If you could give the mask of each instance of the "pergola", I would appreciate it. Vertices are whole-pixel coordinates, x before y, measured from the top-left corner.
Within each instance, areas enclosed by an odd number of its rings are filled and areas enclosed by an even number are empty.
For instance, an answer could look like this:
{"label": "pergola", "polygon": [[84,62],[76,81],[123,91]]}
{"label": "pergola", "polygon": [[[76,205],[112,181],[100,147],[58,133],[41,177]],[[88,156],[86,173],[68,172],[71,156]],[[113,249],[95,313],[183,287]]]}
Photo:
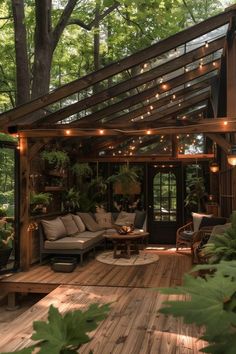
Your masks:
{"label": "pergola", "polygon": [[[236,17],[236,6],[231,6],[221,13],[138,52],[54,90],[43,96],[0,115],[0,128],[2,132],[19,134],[20,142],[21,223],[21,234],[27,234],[28,222],[28,188],[29,162],[50,139],[60,139],[64,142],[90,147],[90,154],[80,154],[80,159],[88,161],[100,160],[105,161],[167,161],[212,159],[213,154],[184,155],[179,153],[177,134],[203,134],[218,145],[221,150],[221,164],[226,167],[226,154],[229,153],[234,142],[234,133],[236,129],[236,64],[236,41],[235,37]],[[159,140],[161,135],[169,135],[171,140],[171,150],[162,155],[153,147],[145,156],[139,148],[150,146]],[[22,257],[28,266],[28,251],[26,237],[22,237]],[[133,142],[137,145],[134,154],[127,153],[127,147]],[[230,176],[232,185],[234,171]]]}

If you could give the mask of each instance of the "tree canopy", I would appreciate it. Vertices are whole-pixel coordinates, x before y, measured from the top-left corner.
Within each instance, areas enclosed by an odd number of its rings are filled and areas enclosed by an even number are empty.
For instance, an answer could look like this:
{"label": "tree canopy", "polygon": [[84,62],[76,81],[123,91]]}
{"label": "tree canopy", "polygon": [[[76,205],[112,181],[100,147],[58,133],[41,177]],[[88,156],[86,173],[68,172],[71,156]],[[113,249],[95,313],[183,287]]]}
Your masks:
{"label": "tree canopy", "polygon": [[50,90],[69,82],[110,63],[133,53],[185,28],[201,21],[221,11],[224,6],[235,3],[235,1],[193,0],[94,0],[27,0],[23,1],[11,0],[0,0],[0,32],[2,47],[0,62],[0,113],[22,103],[46,93]]}

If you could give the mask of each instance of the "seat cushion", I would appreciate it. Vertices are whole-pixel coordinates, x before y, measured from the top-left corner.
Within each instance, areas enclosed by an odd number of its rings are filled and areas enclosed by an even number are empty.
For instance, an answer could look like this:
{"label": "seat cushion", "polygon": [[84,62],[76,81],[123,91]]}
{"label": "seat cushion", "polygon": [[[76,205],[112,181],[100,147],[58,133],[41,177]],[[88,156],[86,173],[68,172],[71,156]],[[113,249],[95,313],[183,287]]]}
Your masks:
{"label": "seat cushion", "polygon": [[206,216],[202,217],[201,224],[200,222],[199,229],[201,229],[203,227],[213,226],[220,225],[224,225],[227,221],[228,220],[224,217],[204,217]]}
{"label": "seat cushion", "polygon": [[62,221],[61,218],[57,217],[57,218],[50,220],[41,220],[41,222],[44,232],[45,235],[48,240],[53,241],[57,240],[66,236],[67,236],[67,232],[65,226]]}
{"label": "seat cushion", "polygon": [[112,216],[111,212],[105,212],[101,213],[94,213],[96,221],[101,228],[106,228],[104,229],[111,228],[112,228],[113,223],[112,220]]}
{"label": "seat cushion", "polygon": [[135,213],[130,213],[122,211],[121,211],[118,216],[115,222],[116,225],[120,225],[121,226],[130,224],[134,225],[135,215]]}
{"label": "seat cushion", "polygon": [[69,236],[78,233],[79,230],[76,223],[75,222],[71,214],[68,214],[64,216],[61,216],[61,219],[66,229],[68,237]]}
{"label": "seat cushion", "polygon": [[94,245],[98,243],[104,239],[103,234],[104,233],[100,231],[100,232],[87,233],[87,237],[85,237],[85,232],[82,238],[79,233],[77,236],[69,236],[59,239],[55,241],[50,241],[46,240],[44,244],[45,249],[50,250],[83,250]]}
{"label": "seat cushion", "polygon": [[72,218],[73,216],[74,221],[76,224],[79,232],[84,232],[86,229],[85,225],[82,220],[80,216],[78,215],[72,214]]}
{"label": "seat cushion", "polygon": [[83,222],[88,230],[93,232],[98,231],[103,229],[94,219],[89,213],[85,213],[79,212],[76,214],[79,215],[81,218]]}
{"label": "seat cushion", "polygon": [[194,233],[195,231],[196,233],[199,229],[199,227],[203,217],[208,217],[208,218],[212,217],[212,215],[202,214],[192,212],[193,224]]}

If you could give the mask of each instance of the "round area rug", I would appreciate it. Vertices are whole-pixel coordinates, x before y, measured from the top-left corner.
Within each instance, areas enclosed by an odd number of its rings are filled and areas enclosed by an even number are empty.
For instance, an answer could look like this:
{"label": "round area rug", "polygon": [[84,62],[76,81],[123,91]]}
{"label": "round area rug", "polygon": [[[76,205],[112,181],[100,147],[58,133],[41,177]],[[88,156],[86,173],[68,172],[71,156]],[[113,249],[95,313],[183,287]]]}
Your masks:
{"label": "round area rug", "polygon": [[113,259],[113,251],[108,251],[110,252],[106,252],[99,254],[96,258],[96,260],[103,263],[108,264],[123,266],[138,265],[143,265],[153,263],[158,261],[159,260],[159,256],[155,254],[145,252],[141,251],[138,255],[131,255],[131,259],[121,258]]}

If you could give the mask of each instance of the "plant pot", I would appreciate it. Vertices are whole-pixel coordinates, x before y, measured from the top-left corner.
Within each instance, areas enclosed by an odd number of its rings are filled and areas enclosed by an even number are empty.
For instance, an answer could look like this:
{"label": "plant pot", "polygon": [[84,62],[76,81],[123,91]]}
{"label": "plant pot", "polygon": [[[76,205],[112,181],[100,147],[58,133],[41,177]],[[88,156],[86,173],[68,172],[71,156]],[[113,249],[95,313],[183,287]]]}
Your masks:
{"label": "plant pot", "polygon": [[12,251],[12,248],[8,247],[4,248],[0,248],[0,268],[2,268],[6,266],[8,262],[10,255]]}
{"label": "plant pot", "polygon": [[126,187],[126,190],[125,190],[120,182],[116,182],[114,185],[113,190],[115,195],[116,194],[129,195],[133,195],[140,194],[141,192],[141,186],[139,182],[133,183],[128,187]]}

